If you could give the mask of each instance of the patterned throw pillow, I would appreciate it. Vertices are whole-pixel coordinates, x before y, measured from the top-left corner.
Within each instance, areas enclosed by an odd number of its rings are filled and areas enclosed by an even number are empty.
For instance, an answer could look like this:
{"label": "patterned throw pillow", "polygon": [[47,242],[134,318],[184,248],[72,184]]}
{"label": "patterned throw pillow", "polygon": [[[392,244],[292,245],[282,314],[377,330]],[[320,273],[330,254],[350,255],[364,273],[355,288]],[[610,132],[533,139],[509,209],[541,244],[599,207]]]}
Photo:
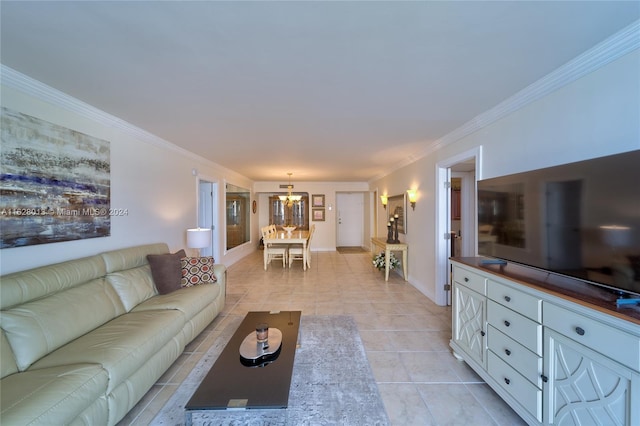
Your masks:
{"label": "patterned throw pillow", "polygon": [[181,258],[181,269],[182,271],[181,286],[186,287],[203,284],[216,282],[217,280],[213,272],[213,265],[214,261],[212,256],[206,257],[185,257]]}

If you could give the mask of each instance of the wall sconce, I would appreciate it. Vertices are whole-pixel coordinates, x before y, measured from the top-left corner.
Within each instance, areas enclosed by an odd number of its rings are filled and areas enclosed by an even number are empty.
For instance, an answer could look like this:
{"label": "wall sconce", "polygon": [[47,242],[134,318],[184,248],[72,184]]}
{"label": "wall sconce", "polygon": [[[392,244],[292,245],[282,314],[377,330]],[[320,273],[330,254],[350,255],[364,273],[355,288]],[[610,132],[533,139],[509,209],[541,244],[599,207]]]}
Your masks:
{"label": "wall sconce", "polygon": [[198,256],[200,256],[200,249],[208,247],[211,245],[211,241],[212,233],[211,229],[205,228],[198,228],[194,229],[187,229],[187,248],[195,248],[198,252]]}
{"label": "wall sconce", "polygon": [[410,204],[413,210],[415,210],[415,206],[417,198],[417,191],[414,189],[411,189],[407,190],[408,195]]}
{"label": "wall sconce", "polygon": [[386,209],[388,201],[388,199],[387,195],[381,195],[380,197],[382,204],[384,208],[385,209]]}

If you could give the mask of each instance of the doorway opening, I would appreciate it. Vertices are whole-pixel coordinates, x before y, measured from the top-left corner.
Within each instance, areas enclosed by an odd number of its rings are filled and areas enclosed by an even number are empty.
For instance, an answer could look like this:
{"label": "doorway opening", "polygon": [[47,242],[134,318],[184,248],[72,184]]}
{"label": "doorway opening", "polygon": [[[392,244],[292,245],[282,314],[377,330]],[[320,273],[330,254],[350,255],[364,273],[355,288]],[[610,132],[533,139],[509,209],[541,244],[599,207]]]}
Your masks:
{"label": "doorway opening", "polygon": [[201,256],[213,256],[214,260],[220,261],[218,247],[220,247],[220,237],[217,229],[219,204],[218,197],[218,183],[216,182],[203,179],[198,179],[198,190],[197,223],[200,228],[207,228],[212,230],[211,245],[200,250]]}
{"label": "doorway opening", "polygon": [[[435,277],[436,289],[435,293],[436,303],[440,305],[451,305],[451,267],[449,258],[453,256],[475,256],[477,252],[477,229],[476,182],[480,177],[481,147],[474,149],[442,161],[437,164],[436,201],[437,205],[436,220],[436,260]],[[452,186],[452,178],[456,178],[459,185],[457,193]]]}

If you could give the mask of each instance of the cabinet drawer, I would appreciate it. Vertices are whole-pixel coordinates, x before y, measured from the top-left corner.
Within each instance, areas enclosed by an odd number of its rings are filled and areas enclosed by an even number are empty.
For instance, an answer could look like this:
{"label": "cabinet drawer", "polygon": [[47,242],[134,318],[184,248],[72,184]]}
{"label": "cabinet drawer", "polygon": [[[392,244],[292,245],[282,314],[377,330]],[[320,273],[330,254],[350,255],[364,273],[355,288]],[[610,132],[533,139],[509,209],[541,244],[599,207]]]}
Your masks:
{"label": "cabinet drawer", "polygon": [[542,322],[542,300],[513,288],[494,281],[489,280],[487,287],[488,297],[496,302],[513,310],[537,322]]}
{"label": "cabinet drawer", "polygon": [[492,352],[488,352],[488,369],[489,375],[521,405],[540,422],[542,421],[542,391],[527,380],[511,367]]}
{"label": "cabinet drawer", "polygon": [[453,272],[454,281],[479,293],[486,296],[486,279],[482,276],[464,269],[454,265]]}
{"label": "cabinet drawer", "polygon": [[543,306],[543,321],[544,325],[595,351],[605,355],[614,360],[636,371],[640,371],[640,338],[619,330],[613,327],[550,303],[545,302]]}
{"label": "cabinet drawer", "polygon": [[542,357],[540,357],[493,327],[489,325],[488,330],[488,348],[532,383],[542,389]]}
{"label": "cabinet drawer", "polygon": [[500,331],[518,342],[539,356],[542,356],[542,325],[535,322],[489,299],[487,307],[487,319],[488,323]]}

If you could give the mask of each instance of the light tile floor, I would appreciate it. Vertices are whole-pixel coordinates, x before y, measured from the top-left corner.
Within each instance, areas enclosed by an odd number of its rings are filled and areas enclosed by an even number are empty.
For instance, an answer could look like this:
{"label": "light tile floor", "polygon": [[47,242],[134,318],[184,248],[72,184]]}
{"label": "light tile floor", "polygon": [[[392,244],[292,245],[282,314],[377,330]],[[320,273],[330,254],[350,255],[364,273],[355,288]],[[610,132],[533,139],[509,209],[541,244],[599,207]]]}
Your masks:
{"label": "light tile floor", "polygon": [[281,264],[274,262],[264,272],[261,252],[257,251],[228,268],[227,301],[223,312],[188,346],[183,354],[121,422],[120,425],[148,425],[162,408],[202,356],[212,345],[220,344],[221,336],[231,336],[248,310],[301,310],[304,315],[348,314],[355,318],[388,415],[393,425],[521,425],[525,424],[466,364],[455,359],[447,345],[451,336],[451,308],[438,306],[395,273],[391,273],[388,283],[384,281],[384,273],[376,270],[371,263],[371,253],[343,254],[336,252],[313,252],[311,268],[303,273],[301,263],[295,261],[291,269],[283,269]]}

